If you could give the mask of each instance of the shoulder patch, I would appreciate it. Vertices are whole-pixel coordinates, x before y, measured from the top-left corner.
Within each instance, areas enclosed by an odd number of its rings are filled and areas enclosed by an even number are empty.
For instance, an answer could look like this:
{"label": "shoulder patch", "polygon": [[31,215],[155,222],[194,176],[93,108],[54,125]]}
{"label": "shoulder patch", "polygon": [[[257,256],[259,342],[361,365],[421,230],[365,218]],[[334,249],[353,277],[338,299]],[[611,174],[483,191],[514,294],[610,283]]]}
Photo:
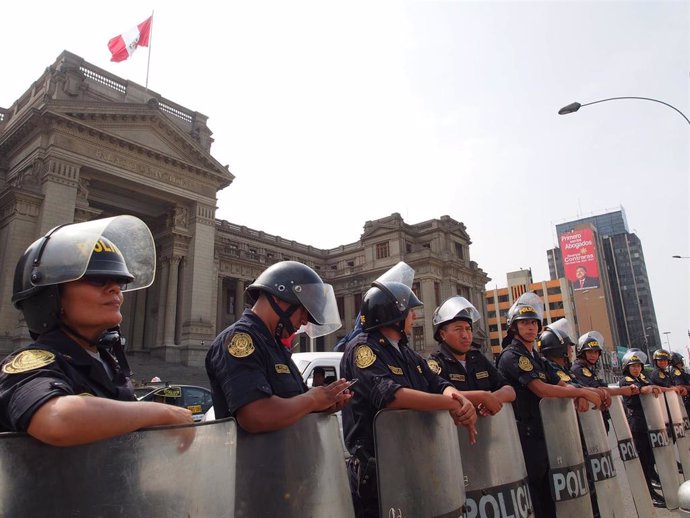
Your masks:
{"label": "shoulder patch", "polygon": [[659,375],[660,379],[664,379],[666,378],[666,374],[663,372],[659,372]]}
{"label": "shoulder patch", "polygon": [[14,357],[11,361],[7,363],[2,367],[2,371],[7,374],[14,374],[21,373],[37,369],[55,362],[55,354],[46,350],[30,349],[21,352]]}
{"label": "shoulder patch", "polygon": [[372,365],[376,360],[376,356],[372,349],[366,344],[362,344],[357,346],[354,351],[355,357],[355,363],[358,368],[366,368]]}
{"label": "shoulder patch", "polygon": [[681,371],[677,368],[674,369],[674,374],[675,376],[679,376],[681,375]]}
{"label": "shoulder patch", "polygon": [[434,359],[429,359],[428,358],[427,363],[430,369],[431,370],[436,374],[440,374],[442,370],[442,369],[439,363]]}
{"label": "shoulder patch", "polygon": [[566,382],[571,381],[571,377],[568,374],[561,370],[558,370],[557,373],[558,377],[563,381]]}
{"label": "shoulder patch", "polygon": [[255,350],[251,336],[246,333],[237,333],[230,338],[228,346],[228,352],[233,356],[239,358],[243,358],[252,354]]}
{"label": "shoulder patch", "polygon": [[533,366],[529,359],[525,356],[523,356],[525,355],[521,356],[518,362],[518,367],[522,370],[526,372],[529,372],[533,370]]}
{"label": "shoulder patch", "polygon": [[630,382],[634,382],[634,379],[630,376],[626,376],[625,379],[626,381]]}
{"label": "shoulder patch", "polygon": [[582,374],[585,376],[590,377],[592,376],[592,372],[588,369],[590,368],[583,368],[582,370]]}

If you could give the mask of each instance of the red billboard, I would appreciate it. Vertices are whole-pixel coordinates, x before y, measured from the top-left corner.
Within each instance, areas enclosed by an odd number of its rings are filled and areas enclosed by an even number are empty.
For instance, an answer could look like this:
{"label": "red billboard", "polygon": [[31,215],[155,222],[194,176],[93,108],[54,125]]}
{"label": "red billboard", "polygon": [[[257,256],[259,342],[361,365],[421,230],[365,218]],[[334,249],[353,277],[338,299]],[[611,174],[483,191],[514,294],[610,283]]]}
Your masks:
{"label": "red billboard", "polygon": [[593,231],[590,229],[582,229],[560,235],[560,246],[565,274],[566,278],[571,281],[574,290],[597,288],[600,284],[597,257]]}

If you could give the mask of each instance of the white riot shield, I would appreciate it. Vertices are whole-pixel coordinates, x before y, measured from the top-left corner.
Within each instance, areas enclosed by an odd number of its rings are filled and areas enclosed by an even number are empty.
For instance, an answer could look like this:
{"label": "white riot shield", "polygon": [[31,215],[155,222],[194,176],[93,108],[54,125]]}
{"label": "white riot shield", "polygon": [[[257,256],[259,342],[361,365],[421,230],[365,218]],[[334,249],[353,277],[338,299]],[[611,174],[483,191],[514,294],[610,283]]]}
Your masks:
{"label": "white riot shield", "polygon": [[[31,517],[72,518],[78,517],[185,518],[195,516],[233,518],[237,426],[233,419],[226,419],[207,423],[142,430],[111,439],[74,447],[55,447],[44,444],[24,434],[5,433],[0,435],[0,518]],[[189,447],[180,447],[186,441]]]}
{"label": "white riot shield", "polygon": [[287,428],[275,432],[252,434],[239,430],[237,448],[237,472],[235,518],[294,518],[311,517],[354,518],[354,513],[336,415],[315,414],[309,415]]}
{"label": "white riot shield", "polygon": [[465,506],[465,518],[533,518],[534,514],[529,489],[526,469],[512,405],[506,404],[496,416],[488,417],[480,417],[477,422],[477,443],[471,446],[465,428],[457,428],[465,482],[466,501]]}
{"label": "white riot shield", "polygon": [[601,518],[624,518],[624,508],[620,486],[615,469],[601,410],[591,409],[587,412],[577,413],[586,449],[584,453],[591,479],[594,483],[596,497]]}
{"label": "white riot shield", "polygon": [[612,401],[609,411],[614,432],[617,440],[619,455],[625,470],[633,501],[638,518],[651,517],[654,513],[645,478],[632,437],[631,431],[624,411],[622,395],[611,396]]}
{"label": "white riot shield", "polygon": [[683,400],[681,399],[680,409],[683,422],[683,425],[686,436],[690,436],[690,420],[687,413],[687,409],[686,408]]}
{"label": "white riot shield", "polygon": [[680,484],[675,455],[672,444],[667,431],[664,415],[666,412],[665,397],[657,397],[653,394],[645,394],[640,396],[648,430],[648,434],[655,460],[656,470],[659,476],[665,501],[668,509],[678,509],[678,490]]}
{"label": "white riot shield", "polygon": [[686,435],[683,416],[681,410],[683,403],[682,398],[674,392],[664,392],[667,408],[671,423],[671,428],[679,458],[683,468],[684,478],[686,480],[690,479],[690,436]]}
{"label": "white riot shield", "polygon": [[[420,412],[408,410],[383,410],[375,416],[374,426],[379,495],[380,516],[384,518],[417,517],[456,518],[462,515],[465,496],[457,428],[446,411]],[[460,433],[467,430],[461,428]]]}
{"label": "white riot shield", "polygon": [[558,518],[592,518],[593,513],[590,498],[586,470],[574,404],[572,399],[558,398],[544,398],[539,402],[550,466],[550,484]]}

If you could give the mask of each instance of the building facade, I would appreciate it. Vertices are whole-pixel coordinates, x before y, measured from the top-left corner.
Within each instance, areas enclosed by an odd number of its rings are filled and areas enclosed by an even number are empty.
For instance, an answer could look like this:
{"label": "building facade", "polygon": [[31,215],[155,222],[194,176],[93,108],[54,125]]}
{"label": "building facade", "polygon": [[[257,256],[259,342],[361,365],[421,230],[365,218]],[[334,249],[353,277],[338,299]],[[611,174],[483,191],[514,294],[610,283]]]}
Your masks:
{"label": "building facade", "polygon": [[[432,350],[431,314],[438,303],[457,293],[469,298],[485,316],[483,289],[489,277],[470,259],[470,239],[463,224],[447,216],[415,224],[406,224],[398,213],[366,223],[359,241],[326,251],[215,218],[218,191],[230,185],[235,176],[210,155],[213,141],[204,115],[190,110],[136,84],[113,75],[66,51],[9,109],[0,108],[0,254],[1,261],[0,296],[6,303],[0,306],[0,352],[5,353],[30,339],[20,314],[10,303],[15,263],[29,244],[56,225],[131,213],[146,222],[155,237],[158,261],[156,279],[151,288],[125,294],[123,328],[130,350],[189,365],[201,365],[207,349],[216,334],[239,317],[245,305],[244,289],[258,274],[273,263],[291,258],[309,265],[334,286],[344,327],[338,333],[300,346],[327,351],[353,326],[361,298],[374,279],[402,259],[416,269],[414,289],[427,306],[419,313],[411,340],[419,352]],[[486,334],[479,330],[477,341],[486,343]]]}
{"label": "building facade", "polygon": [[[601,295],[605,297],[612,316],[613,338],[617,345],[624,347],[635,347],[651,352],[661,347],[661,343],[641,241],[636,234],[629,232],[624,210],[619,210],[558,224],[556,228],[558,236],[586,227],[594,228],[598,238],[603,286],[605,290]],[[551,277],[564,276],[563,271],[562,253],[560,247],[547,251]]]}

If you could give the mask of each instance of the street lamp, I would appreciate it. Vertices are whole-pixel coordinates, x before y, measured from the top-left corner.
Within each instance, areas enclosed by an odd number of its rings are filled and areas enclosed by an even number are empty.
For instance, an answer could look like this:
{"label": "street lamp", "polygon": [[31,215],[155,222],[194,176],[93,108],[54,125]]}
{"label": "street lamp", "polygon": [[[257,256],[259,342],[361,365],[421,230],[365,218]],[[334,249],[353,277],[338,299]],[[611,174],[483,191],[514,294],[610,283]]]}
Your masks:
{"label": "street lamp", "polygon": [[629,99],[644,100],[659,103],[669,107],[682,116],[690,126],[690,120],[685,114],[675,107],[670,104],[654,98],[630,96],[625,96],[623,97],[616,97],[604,99],[583,104],[575,102],[561,108],[558,112],[561,115],[577,112],[582,107],[608,101]]}
{"label": "street lamp", "polygon": [[671,352],[671,348],[669,335],[672,333],[668,331],[662,333],[662,334],[666,335],[667,344],[669,352]]}
{"label": "street lamp", "polygon": [[673,255],[672,258],[681,259],[690,259],[690,256],[687,256]]}

